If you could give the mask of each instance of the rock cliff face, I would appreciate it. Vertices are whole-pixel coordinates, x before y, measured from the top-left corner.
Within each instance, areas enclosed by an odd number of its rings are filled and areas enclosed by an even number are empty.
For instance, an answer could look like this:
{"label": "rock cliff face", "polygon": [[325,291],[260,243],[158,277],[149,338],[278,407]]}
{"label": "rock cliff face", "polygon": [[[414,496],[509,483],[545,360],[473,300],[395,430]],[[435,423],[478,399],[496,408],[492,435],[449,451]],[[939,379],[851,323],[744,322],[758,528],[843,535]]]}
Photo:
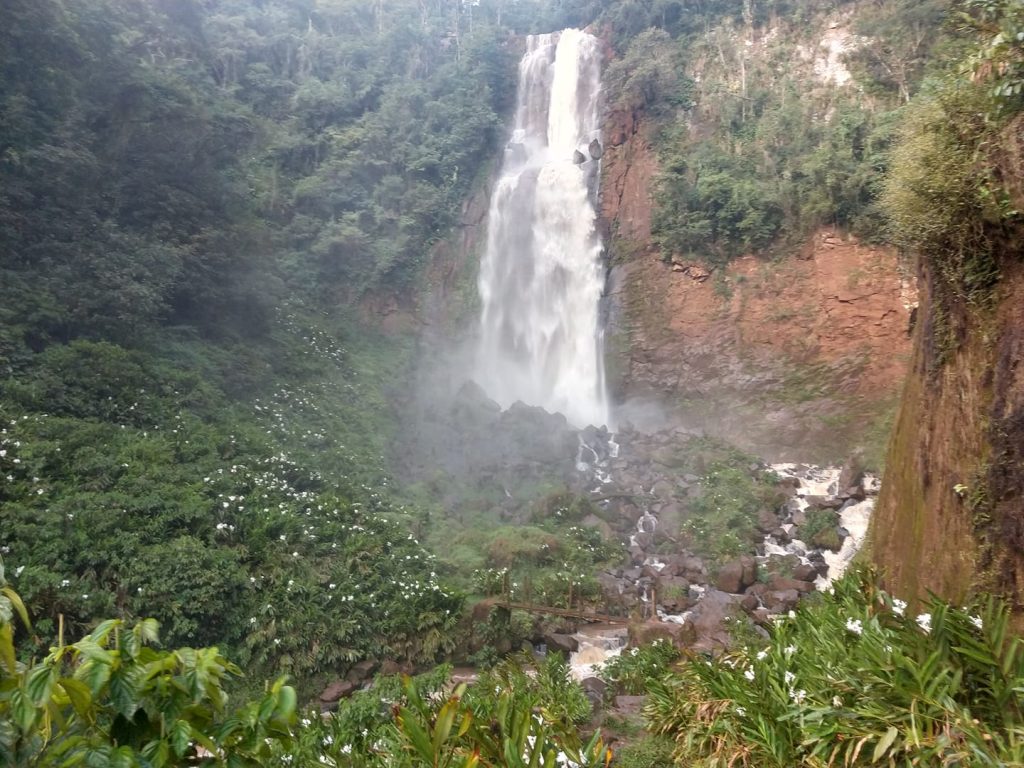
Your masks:
{"label": "rock cliff face", "polygon": [[[797,253],[773,261],[753,255],[735,261],[725,270],[712,271],[697,263],[666,263],[651,245],[651,190],[658,168],[642,119],[633,114],[612,113],[604,131],[607,139],[602,188],[602,209],[610,241],[609,375],[617,400],[658,404],[660,420],[666,411],[684,425],[701,429],[778,460],[834,460],[856,448],[865,449],[873,461],[880,459],[888,421],[897,400],[909,359],[911,316],[917,301],[915,276],[905,271],[893,249],[869,247],[831,231],[818,231]],[[648,409],[626,408],[640,423]]]}
{"label": "rock cliff face", "polygon": [[[961,600],[974,591],[996,592],[1012,600],[1020,617],[1024,602],[1024,278],[1019,247],[1008,243],[999,267],[1001,277],[990,307],[940,306],[934,295],[934,275],[923,269],[921,317],[915,333],[911,370],[888,454],[885,477],[873,527],[873,558],[884,568],[891,590],[911,598],[924,596],[931,590],[951,600]],[[941,321],[955,327],[955,349],[941,349],[933,339],[932,329]]]}

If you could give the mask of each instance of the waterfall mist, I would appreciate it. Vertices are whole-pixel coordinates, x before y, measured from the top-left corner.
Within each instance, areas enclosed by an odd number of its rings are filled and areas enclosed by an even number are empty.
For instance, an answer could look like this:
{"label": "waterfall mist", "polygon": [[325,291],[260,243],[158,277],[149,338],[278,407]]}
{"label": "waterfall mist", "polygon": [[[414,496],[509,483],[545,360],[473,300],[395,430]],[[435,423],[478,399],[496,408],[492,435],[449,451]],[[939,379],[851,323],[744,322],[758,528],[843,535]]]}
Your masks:
{"label": "waterfall mist", "polygon": [[488,212],[488,238],[478,280],[482,309],[474,376],[490,397],[506,408],[517,400],[563,414],[577,427],[608,424],[609,409],[604,377],[603,342],[598,308],[605,283],[595,207],[598,161],[587,149],[600,135],[600,50],[597,38],[570,28],[559,33],[531,36],[520,66],[515,123]]}

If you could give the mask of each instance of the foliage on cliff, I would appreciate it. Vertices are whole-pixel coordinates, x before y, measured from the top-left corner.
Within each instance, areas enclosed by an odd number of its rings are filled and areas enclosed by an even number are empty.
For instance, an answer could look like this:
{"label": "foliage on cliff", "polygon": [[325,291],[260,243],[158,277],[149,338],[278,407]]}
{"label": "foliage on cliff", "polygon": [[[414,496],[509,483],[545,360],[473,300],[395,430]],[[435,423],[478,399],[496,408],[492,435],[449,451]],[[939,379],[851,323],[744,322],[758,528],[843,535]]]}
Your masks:
{"label": "foliage on cliff", "polygon": [[619,56],[609,67],[608,87],[613,108],[644,113],[651,124],[661,172],[654,195],[653,235],[665,258],[680,256],[721,264],[741,254],[796,247],[816,228],[827,225],[849,230],[870,241],[887,239],[878,198],[888,161],[887,153],[901,108],[918,87],[930,57],[950,42],[942,27],[950,3],[946,0],[889,0],[881,3],[770,2],[706,3],[684,10],[681,3],[661,2],[642,12],[636,3],[614,4],[600,17],[616,34]]}
{"label": "foliage on cliff", "polygon": [[[945,77],[925,89],[909,107],[884,194],[896,241],[918,256],[927,300],[921,307],[916,338],[915,371],[906,389],[887,463],[889,469],[876,510],[875,551],[896,585],[913,595],[929,589],[952,597],[982,588],[1006,596],[1019,612],[1024,588],[1024,563],[1021,559],[1022,437],[1024,395],[1016,371],[1021,354],[1022,238],[1021,153],[1021,63],[1024,59],[1024,12],[1018,2],[970,0],[960,21],[974,43]],[[954,530],[959,547],[951,551],[945,541]]]}

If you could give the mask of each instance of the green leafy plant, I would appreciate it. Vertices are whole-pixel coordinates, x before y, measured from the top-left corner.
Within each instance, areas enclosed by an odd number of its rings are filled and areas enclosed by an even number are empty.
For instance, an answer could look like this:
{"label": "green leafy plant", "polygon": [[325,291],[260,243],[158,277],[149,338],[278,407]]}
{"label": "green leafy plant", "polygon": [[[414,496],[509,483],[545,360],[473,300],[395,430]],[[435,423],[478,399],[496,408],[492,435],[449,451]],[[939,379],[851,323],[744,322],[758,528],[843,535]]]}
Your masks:
{"label": "green leafy plant", "polygon": [[1024,758],[1024,716],[1018,695],[1024,680],[1023,641],[1010,632],[1008,607],[992,599],[965,610],[933,598],[916,617],[909,614],[907,604],[881,590],[872,571],[849,574],[834,585],[834,594],[803,604],[793,617],[775,623],[767,646],[741,649],[714,660],[694,658],[679,666],[674,675],[651,686],[651,697],[645,712],[655,730],[676,740],[676,756],[695,765],[804,766],[883,761],[892,765],[965,763],[991,766],[1017,764]]}

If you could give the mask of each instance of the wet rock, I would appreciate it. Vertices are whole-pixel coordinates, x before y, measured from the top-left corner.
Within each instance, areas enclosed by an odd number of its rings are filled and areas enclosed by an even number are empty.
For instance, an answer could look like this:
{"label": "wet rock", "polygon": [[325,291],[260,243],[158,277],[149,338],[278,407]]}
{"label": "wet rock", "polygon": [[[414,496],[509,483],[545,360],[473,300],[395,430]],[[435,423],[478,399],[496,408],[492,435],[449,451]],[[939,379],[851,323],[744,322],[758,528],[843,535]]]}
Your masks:
{"label": "wet rock", "polygon": [[358,688],[356,684],[348,680],[339,680],[328,685],[320,695],[320,701],[326,704],[335,703],[344,698],[350,697]]}
{"label": "wet rock", "polygon": [[774,575],[769,578],[768,585],[771,590],[778,591],[786,591],[793,590],[800,593],[806,594],[811,592],[815,589],[813,583],[785,577],[780,575]]}
{"label": "wet rock", "polygon": [[697,637],[694,625],[691,621],[680,624],[653,619],[637,624],[632,624],[629,629],[630,645],[635,646],[648,645],[659,639],[671,641],[676,647],[684,647],[693,643]]}
{"label": "wet rock", "polygon": [[770,626],[772,622],[771,618],[773,614],[766,608],[762,607],[756,609],[751,613],[751,617],[755,623],[759,626],[765,627]]}
{"label": "wet rock", "polygon": [[761,596],[765,594],[769,589],[766,583],[760,582],[756,582],[751,585],[745,590],[745,594],[751,594],[755,596],[760,600]]}
{"label": "wet rock", "polygon": [[563,653],[567,655],[575,652],[579,649],[579,644],[576,638],[570,635],[551,632],[544,635],[544,641],[550,651],[555,651]]}
{"label": "wet rock", "polygon": [[716,580],[716,585],[721,591],[735,594],[740,593],[747,587],[755,582],[757,573],[756,561],[751,556],[743,556],[735,560],[728,562],[719,569]]}
{"label": "wet rock", "polygon": [[843,506],[844,500],[836,497],[810,495],[803,498],[809,507],[819,509],[828,509],[837,510]]}
{"label": "wet rock", "polygon": [[[865,473],[863,459],[859,454],[855,454],[848,458],[841,469],[838,481],[838,486],[841,492],[853,490],[862,500],[864,497],[864,485]],[[857,498],[853,493],[847,493],[848,497]]]}
{"label": "wet rock", "polygon": [[707,589],[694,610],[692,619],[696,636],[694,646],[703,649],[727,647],[730,641],[728,623],[734,615],[738,601],[734,596],[718,590]]}
{"label": "wet rock", "polygon": [[581,687],[594,708],[600,708],[603,704],[607,688],[607,684],[598,677],[586,677],[581,682]]}
{"label": "wet rock", "polygon": [[759,607],[760,603],[758,596],[749,592],[744,595],[739,604],[743,610],[749,613]]}
{"label": "wet rock", "polygon": [[777,515],[768,509],[761,509],[758,513],[757,529],[763,533],[768,533],[779,526],[779,519]]}
{"label": "wet rock", "polygon": [[749,555],[744,555],[740,557],[740,562],[742,566],[742,586],[745,588],[756,582],[757,578],[757,562],[755,558]]}
{"label": "wet rock", "polygon": [[818,570],[816,566],[810,563],[800,563],[793,568],[793,578],[802,581],[813,581],[818,574]]}
{"label": "wet rock", "polygon": [[789,495],[793,495],[801,486],[801,482],[798,477],[784,476],[779,479],[777,486]]}
{"label": "wet rock", "polygon": [[579,165],[587,161],[587,159],[585,155],[577,149],[578,150],[574,150],[573,157],[573,162],[575,165]]}
{"label": "wet rock", "polygon": [[649,532],[643,532],[635,534],[635,546],[644,549],[650,548],[653,543],[654,538],[654,534]]}
{"label": "wet rock", "polygon": [[716,579],[716,585],[721,591],[732,593],[738,593],[742,591],[743,565],[737,560],[725,564],[719,570]]}
{"label": "wet rock", "polygon": [[603,149],[599,141],[595,138],[590,143],[588,147],[588,152],[593,159],[598,160],[603,156]]}
{"label": "wet rock", "polygon": [[781,527],[779,527],[771,531],[770,535],[774,537],[779,543],[784,545],[789,543],[792,537],[788,531]]}
{"label": "wet rock", "polygon": [[783,612],[793,609],[797,604],[799,600],[799,593],[794,589],[778,591],[774,590],[765,593],[763,600],[766,607],[776,612]]}
{"label": "wet rock", "polygon": [[378,663],[373,660],[364,660],[357,663],[351,668],[346,676],[347,680],[358,685],[370,679],[378,667]]}

